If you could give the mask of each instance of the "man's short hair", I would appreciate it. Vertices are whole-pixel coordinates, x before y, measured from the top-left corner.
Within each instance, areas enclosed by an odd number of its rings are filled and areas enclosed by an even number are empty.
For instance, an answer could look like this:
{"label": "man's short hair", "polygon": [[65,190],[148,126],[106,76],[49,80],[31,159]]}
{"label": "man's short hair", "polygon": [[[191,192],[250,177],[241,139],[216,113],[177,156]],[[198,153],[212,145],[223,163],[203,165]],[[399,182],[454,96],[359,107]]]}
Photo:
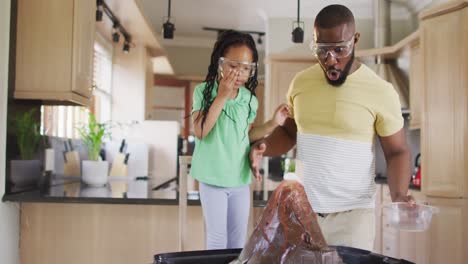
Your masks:
{"label": "man's short hair", "polygon": [[355,24],[353,13],[346,7],[342,5],[337,4],[333,4],[325,7],[317,14],[314,25],[315,27],[324,28],[332,28],[341,25],[346,24],[350,24],[354,25]]}

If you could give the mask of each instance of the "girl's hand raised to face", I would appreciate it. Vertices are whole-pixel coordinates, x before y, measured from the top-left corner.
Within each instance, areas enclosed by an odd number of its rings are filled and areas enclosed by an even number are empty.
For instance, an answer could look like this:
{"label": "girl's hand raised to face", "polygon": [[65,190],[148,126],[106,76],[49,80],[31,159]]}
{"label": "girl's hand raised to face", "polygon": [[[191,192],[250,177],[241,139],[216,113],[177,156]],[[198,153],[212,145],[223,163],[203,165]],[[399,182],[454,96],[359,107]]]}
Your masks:
{"label": "girl's hand raised to face", "polygon": [[218,89],[218,96],[225,99],[229,98],[234,90],[235,85],[236,81],[239,76],[239,72],[236,68],[236,70],[229,70],[229,72],[222,77]]}

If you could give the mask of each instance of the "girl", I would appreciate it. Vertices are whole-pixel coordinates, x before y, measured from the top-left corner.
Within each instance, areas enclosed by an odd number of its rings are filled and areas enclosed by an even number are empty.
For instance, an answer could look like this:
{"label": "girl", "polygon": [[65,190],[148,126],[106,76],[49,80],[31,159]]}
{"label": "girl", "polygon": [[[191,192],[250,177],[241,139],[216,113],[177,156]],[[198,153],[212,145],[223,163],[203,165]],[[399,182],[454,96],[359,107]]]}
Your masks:
{"label": "girl", "polygon": [[251,175],[248,157],[250,142],[257,140],[272,132],[276,126],[283,125],[288,113],[287,106],[283,105],[276,110],[273,119],[258,127],[250,126],[256,116],[258,102],[255,96],[255,89],[257,85],[257,70],[258,55],[254,40],[250,35],[234,31],[225,31],[218,39],[215,44],[205,82],[196,87],[193,96],[193,122],[196,139],[196,145],[192,160],[191,175],[200,182],[200,196],[206,228],[206,249],[242,248],[245,242],[250,206],[250,189]]}

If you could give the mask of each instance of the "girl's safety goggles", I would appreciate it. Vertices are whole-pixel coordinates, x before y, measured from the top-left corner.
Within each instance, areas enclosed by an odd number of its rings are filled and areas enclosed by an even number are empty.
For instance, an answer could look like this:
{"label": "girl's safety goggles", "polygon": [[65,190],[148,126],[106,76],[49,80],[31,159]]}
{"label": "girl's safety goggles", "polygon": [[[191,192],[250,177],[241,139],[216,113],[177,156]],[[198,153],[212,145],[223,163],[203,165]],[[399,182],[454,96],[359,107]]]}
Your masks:
{"label": "girl's safety goggles", "polygon": [[257,63],[244,62],[235,60],[231,60],[223,57],[220,57],[218,63],[220,72],[223,78],[223,73],[229,71],[231,68],[232,70],[237,69],[240,73],[241,75],[248,76],[249,78],[254,76],[257,67]]}

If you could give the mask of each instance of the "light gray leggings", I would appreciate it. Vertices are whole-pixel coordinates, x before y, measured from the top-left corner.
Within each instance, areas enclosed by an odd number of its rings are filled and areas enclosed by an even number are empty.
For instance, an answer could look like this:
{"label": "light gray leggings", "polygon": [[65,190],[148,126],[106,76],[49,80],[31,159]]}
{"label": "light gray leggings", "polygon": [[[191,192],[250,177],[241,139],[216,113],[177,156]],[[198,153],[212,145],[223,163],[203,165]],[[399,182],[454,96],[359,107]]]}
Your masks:
{"label": "light gray leggings", "polygon": [[250,207],[250,189],[248,185],[240,187],[229,188],[221,187],[205,184],[200,182],[200,196],[205,223],[206,237],[206,247],[208,250],[215,249],[238,248],[243,248],[245,243]]}

